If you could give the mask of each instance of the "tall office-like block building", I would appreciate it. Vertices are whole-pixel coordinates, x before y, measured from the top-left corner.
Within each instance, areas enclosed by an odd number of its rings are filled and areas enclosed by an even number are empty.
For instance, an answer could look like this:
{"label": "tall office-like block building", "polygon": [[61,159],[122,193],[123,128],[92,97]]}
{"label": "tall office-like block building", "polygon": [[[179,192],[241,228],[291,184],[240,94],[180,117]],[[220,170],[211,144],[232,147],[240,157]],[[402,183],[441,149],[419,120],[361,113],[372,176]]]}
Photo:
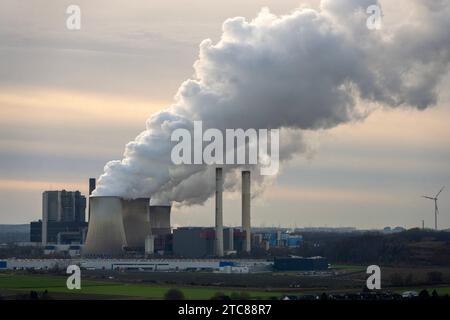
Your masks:
{"label": "tall office-like block building", "polygon": [[44,191],[42,201],[42,221],[32,222],[30,228],[30,240],[33,242],[42,242],[43,246],[49,243],[71,243],[75,242],[82,243],[87,229],[87,224],[85,220],[86,198],[78,191],[70,191],[63,190],[59,191]]}
{"label": "tall office-like block building", "polygon": [[43,218],[48,221],[69,222],[85,222],[86,198],[78,191],[69,191],[63,190],[61,191],[45,191],[43,194]]}

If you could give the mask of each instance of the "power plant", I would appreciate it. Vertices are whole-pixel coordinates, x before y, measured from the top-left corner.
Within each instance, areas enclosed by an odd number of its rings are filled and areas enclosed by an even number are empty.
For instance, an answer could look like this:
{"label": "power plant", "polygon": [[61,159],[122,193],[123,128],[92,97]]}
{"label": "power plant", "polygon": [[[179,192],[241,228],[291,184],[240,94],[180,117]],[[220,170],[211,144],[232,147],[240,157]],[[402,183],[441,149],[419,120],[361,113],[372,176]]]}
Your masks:
{"label": "power plant", "polygon": [[[241,172],[242,183],[241,196],[241,226],[224,226],[223,194],[225,181],[223,168],[217,167],[215,171],[215,192],[214,225],[208,227],[192,226],[182,226],[171,229],[171,204],[151,200],[151,196],[132,199],[118,196],[96,195],[95,191],[96,179],[89,178],[89,208],[86,207],[86,198],[78,191],[44,191],[43,196],[43,219],[30,223],[30,242],[43,248],[45,255],[62,254],[96,261],[112,259],[146,259],[138,261],[149,261],[156,258],[160,261],[195,259],[199,261],[220,261],[219,268],[230,268],[223,264],[225,260],[239,258],[240,262],[250,257],[254,248],[256,252],[267,251],[273,247],[294,248],[299,247],[303,237],[287,229],[283,231],[272,228],[251,228],[251,172],[247,170]],[[172,267],[167,267],[170,263],[149,264],[148,262],[128,265],[124,262],[123,268],[145,268],[162,269],[185,268],[175,263]],[[86,222],[85,209],[89,212],[89,223]],[[197,269],[199,264],[209,270],[205,262],[198,262]]]}
{"label": "power plant", "polygon": [[[171,205],[155,205],[150,203],[150,198],[127,199],[115,196],[89,196],[89,226],[85,245],[83,249],[83,255],[92,256],[112,256],[122,254],[126,251],[134,251],[152,254],[156,251],[165,251],[168,244],[173,245],[173,238],[170,221]],[[189,231],[191,235],[195,234],[204,239],[209,239],[208,234],[212,236],[212,252],[207,249],[203,250],[205,255],[221,257],[225,255],[225,248],[227,253],[239,251],[249,253],[251,249],[251,224],[250,209],[251,195],[250,186],[251,182],[250,171],[242,171],[242,228],[226,228],[226,244],[224,247],[223,205],[223,169],[219,167],[216,169],[215,216],[215,226],[212,232],[199,230],[196,234]],[[180,229],[177,239],[185,239],[190,236],[181,236],[184,230]],[[90,180],[90,191],[95,182]],[[205,243],[205,248],[209,247]]]}

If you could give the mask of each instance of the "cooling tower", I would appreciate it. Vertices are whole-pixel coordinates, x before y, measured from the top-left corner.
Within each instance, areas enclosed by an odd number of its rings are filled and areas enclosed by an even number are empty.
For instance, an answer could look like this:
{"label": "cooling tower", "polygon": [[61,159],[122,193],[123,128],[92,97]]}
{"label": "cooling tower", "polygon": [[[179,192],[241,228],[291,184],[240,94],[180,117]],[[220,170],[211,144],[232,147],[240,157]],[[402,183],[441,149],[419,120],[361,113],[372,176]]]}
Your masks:
{"label": "cooling tower", "polygon": [[126,243],[129,248],[143,248],[145,243],[145,239],[151,232],[148,212],[149,198],[140,198],[132,200],[122,199],[122,209],[123,227],[124,225]]}
{"label": "cooling tower", "polygon": [[123,246],[126,246],[126,239],[122,215],[122,200],[118,197],[107,197],[102,196],[98,197],[90,197],[91,218],[90,218],[86,243],[83,249],[83,255],[117,255],[122,253]]}
{"label": "cooling tower", "polygon": [[170,219],[171,205],[149,205],[149,215],[151,234],[156,236],[159,235],[171,234]]}
{"label": "cooling tower", "polygon": [[224,255],[223,236],[223,214],[222,199],[223,183],[222,168],[216,168],[216,191],[215,196],[216,194],[215,215],[215,254],[220,257]]}
{"label": "cooling tower", "polygon": [[246,253],[251,251],[251,229],[250,204],[251,198],[250,186],[251,182],[250,177],[250,171],[242,171],[242,227],[246,234],[245,240],[244,242],[243,249]]}

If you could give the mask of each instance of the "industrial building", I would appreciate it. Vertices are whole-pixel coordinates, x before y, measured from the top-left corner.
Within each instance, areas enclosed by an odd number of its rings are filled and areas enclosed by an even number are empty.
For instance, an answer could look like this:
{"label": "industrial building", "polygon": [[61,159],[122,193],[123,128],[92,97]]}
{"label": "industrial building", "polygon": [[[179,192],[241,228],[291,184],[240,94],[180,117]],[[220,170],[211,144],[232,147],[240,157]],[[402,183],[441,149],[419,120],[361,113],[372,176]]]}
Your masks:
{"label": "industrial building", "polygon": [[37,270],[56,269],[64,270],[70,265],[79,265],[82,269],[97,270],[148,271],[201,271],[241,273],[244,272],[266,272],[271,270],[273,262],[260,259],[239,259],[241,260],[229,259],[225,260],[219,259],[125,259],[6,259],[0,261],[0,269],[15,270],[33,269]]}
{"label": "industrial building", "polygon": [[268,229],[264,230],[254,231],[252,237],[252,246],[254,247],[263,248],[267,250],[273,247],[279,247],[292,248],[299,247],[303,240],[303,236],[296,234],[292,234],[288,232],[277,229]]}
{"label": "industrial building", "polygon": [[45,246],[45,245],[50,244],[69,244],[76,243],[80,244],[83,243],[83,239],[85,239],[88,225],[86,222],[76,222],[78,221],[68,222],[48,221],[46,227],[47,230],[46,235],[47,235],[45,244],[43,243],[42,238],[42,227],[43,223],[40,219],[40,221],[35,221],[30,223],[30,242],[41,243]]}
{"label": "industrial building", "polygon": [[45,191],[43,194],[43,220],[50,221],[72,222],[73,221],[85,221],[86,198],[78,191],[70,191],[62,190],[60,191]]}
{"label": "industrial building", "polygon": [[[125,271],[129,270],[142,271],[203,271],[233,273],[260,272],[266,272],[274,270],[279,271],[320,271],[327,270],[329,266],[327,259],[320,257],[305,258],[299,257],[290,257],[286,258],[277,258],[273,261],[269,261],[264,259],[232,259],[228,258],[224,259],[95,259],[83,258],[61,259],[8,259],[0,260],[0,269],[18,270],[23,269],[47,269],[56,268],[63,269],[72,264],[79,265],[81,268],[95,270],[120,270]],[[75,246],[68,246],[63,248],[55,248],[54,250],[64,250],[73,251],[74,255],[79,252],[79,247]],[[49,245],[48,250],[53,250]]]}
{"label": "industrial building", "polygon": [[222,168],[218,167],[216,171],[215,184],[216,182],[215,199],[215,228],[203,228],[193,227],[175,229],[173,235],[173,252],[175,256],[184,257],[198,257],[196,258],[216,256],[220,257],[227,255],[244,252],[249,254],[251,250],[251,218],[250,209],[251,195],[250,188],[251,182],[250,175],[250,171],[242,171],[242,228],[228,228],[224,229],[223,222],[223,175]]}
{"label": "industrial building", "polygon": [[[215,228],[195,227],[182,227],[173,230],[173,253],[176,257],[193,258],[202,258],[215,256],[215,238],[216,240]],[[226,228],[222,230],[223,232],[223,247],[224,255],[230,255],[242,252],[246,237],[245,230],[244,232],[236,228]]]}
{"label": "industrial building", "polygon": [[30,242],[40,242],[44,246],[48,244],[60,244],[83,243],[87,228],[87,224],[85,220],[86,198],[78,191],[70,191],[63,190],[59,191],[44,191],[42,197],[42,220],[36,221],[30,223]]}
{"label": "industrial building", "polygon": [[46,245],[44,248],[44,254],[47,255],[56,254],[58,253],[67,255],[71,257],[75,257],[80,256],[82,246],[80,245]]}
{"label": "industrial building", "polygon": [[[197,258],[202,258],[215,256],[215,228],[199,227],[181,227],[173,230],[173,253],[176,257]],[[270,230],[262,232],[256,232],[252,234],[251,248],[263,248],[267,250],[273,247],[279,247],[292,248],[299,247],[303,239],[302,235],[294,235],[277,230]],[[239,254],[246,252],[247,240],[247,231],[242,228],[236,227],[227,227],[223,229],[223,244],[224,256]]]}

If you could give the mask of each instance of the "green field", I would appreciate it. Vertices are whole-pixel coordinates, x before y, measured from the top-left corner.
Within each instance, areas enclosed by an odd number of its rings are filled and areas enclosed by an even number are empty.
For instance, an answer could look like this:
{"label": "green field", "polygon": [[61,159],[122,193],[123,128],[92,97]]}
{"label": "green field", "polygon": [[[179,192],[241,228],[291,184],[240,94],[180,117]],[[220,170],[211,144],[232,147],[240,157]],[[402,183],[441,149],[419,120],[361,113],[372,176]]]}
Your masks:
{"label": "green field", "polygon": [[[66,286],[66,277],[40,274],[27,274],[7,272],[0,274],[0,295],[9,296],[13,296],[16,294],[26,294],[33,290],[41,293],[47,290],[50,297],[57,298],[84,299],[163,299],[166,292],[171,288],[176,288],[182,291],[186,299],[199,299],[203,300],[212,298],[219,292],[229,296],[233,293],[245,292],[248,297],[255,298],[267,299],[271,297],[279,297],[286,293],[297,295],[314,293],[319,294],[325,291],[330,292],[359,292],[361,288],[305,288],[298,290],[286,289],[286,292],[282,292],[282,288],[276,291],[266,291],[263,289],[254,289],[211,287],[180,285],[152,284],[127,282],[123,280],[82,280],[81,286],[81,290],[68,290]],[[394,287],[386,288],[390,291],[401,293],[405,291],[413,291],[420,292],[424,287],[414,285],[409,287]],[[428,286],[425,288],[431,293],[435,288],[439,295],[450,294],[450,288],[448,284],[440,287]],[[348,266],[342,267],[348,270]]]}
{"label": "green field", "polygon": [[343,270],[351,272],[362,271],[366,271],[366,267],[358,265],[350,265],[338,264],[336,265],[331,265],[331,268],[337,270]]}
{"label": "green field", "polygon": [[396,288],[395,290],[391,290],[393,291],[400,294],[406,291],[416,291],[418,294],[421,290],[425,289],[428,290],[429,294],[431,294],[433,290],[436,290],[437,292],[440,296],[448,294],[450,295],[450,287],[434,287],[430,286],[430,287],[423,288],[425,287],[417,287],[419,288],[413,287],[414,288],[409,287],[401,288]]}
{"label": "green field", "polygon": [[[48,290],[49,294],[53,293],[80,294],[111,296],[134,298],[157,299],[162,299],[170,286],[165,286],[138,284],[131,284],[109,281],[102,281],[82,280],[81,286],[81,290],[68,290],[66,286],[66,277],[41,275],[22,275],[7,273],[9,274],[0,274],[0,291],[28,292],[32,290],[40,292]],[[244,291],[240,289],[235,290],[216,288],[182,287],[176,287],[181,290],[187,299],[209,299],[219,292],[228,295],[234,292],[237,293]],[[283,292],[272,292],[264,291],[244,290],[251,298],[268,298],[274,296],[280,296]]]}

